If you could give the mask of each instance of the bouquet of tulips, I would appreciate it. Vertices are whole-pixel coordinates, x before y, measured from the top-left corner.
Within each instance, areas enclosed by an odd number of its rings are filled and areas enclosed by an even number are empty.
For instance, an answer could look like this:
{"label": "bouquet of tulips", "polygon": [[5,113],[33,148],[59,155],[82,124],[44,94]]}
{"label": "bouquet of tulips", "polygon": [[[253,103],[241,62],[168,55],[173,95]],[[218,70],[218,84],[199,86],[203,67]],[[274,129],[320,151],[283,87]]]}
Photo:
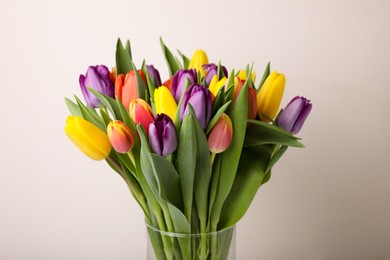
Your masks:
{"label": "bouquet of tulips", "polygon": [[[116,48],[116,66],[110,72],[105,65],[90,66],[85,76],[80,75],[80,86],[86,105],[75,95],[75,103],[66,97],[65,101],[72,115],[67,118],[65,132],[72,142],[89,157],[95,160],[106,160],[107,164],[123,178],[145,215],[146,223],[151,229],[168,233],[191,234],[205,234],[221,231],[233,226],[243,217],[260,186],[270,180],[272,168],[289,147],[304,147],[296,136],[310,112],[312,105],[305,97],[296,97],[283,109],[279,111],[285,85],[285,75],[271,71],[269,62],[259,83],[255,85],[255,74],[249,65],[243,70],[229,72],[221,64],[209,63],[206,53],[198,49],[190,59],[180,52],[178,57],[174,56],[161,39],[162,50],[167,62],[170,77],[163,83],[158,70],[144,61],[138,69],[134,64],[129,41],[124,46],[119,39]],[[227,259],[231,234],[221,239],[197,236],[195,241],[163,236],[149,231],[150,237],[157,259]]]}

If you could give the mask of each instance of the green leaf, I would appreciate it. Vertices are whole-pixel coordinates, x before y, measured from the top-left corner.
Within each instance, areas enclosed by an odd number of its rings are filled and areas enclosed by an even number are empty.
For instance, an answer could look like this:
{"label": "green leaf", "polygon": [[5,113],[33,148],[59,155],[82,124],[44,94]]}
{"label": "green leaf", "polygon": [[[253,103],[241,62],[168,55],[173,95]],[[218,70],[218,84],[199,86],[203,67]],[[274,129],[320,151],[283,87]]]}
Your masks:
{"label": "green leaf", "polygon": [[123,121],[123,119],[116,100],[95,90],[89,87],[88,86],[88,90],[94,94],[99,100],[111,113],[114,118],[115,119]]}
{"label": "green leaf", "polygon": [[222,112],[223,114],[229,105],[230,105],[231,101],[229,101],[226,103],[221,107],[219,109],[215,114],[211,120],[210,121],[205,131],[206,135],[210,132],[214,125],[215,125],[222,114]]}
{"label": "green leaf", "polygon": [[218,92],[214,100],[212,108],[212,114],[215,114],[218,110],[224,103],[225,99],[225,92],[224,87],[221,87]]}
{"label": "green leaf", "polygon": [[65,98],[65,102],[67,107],[68,107],[68,109],[72,115],[76,116],[83,117],[81,112],[79,106],[69,99],[67,98]]}
{"label": "green leaf", "polygon": [[116,49],[116,67],[117,75],[122,74],[126,75],[131,69],[131,64],[132,60],[131,57],[130,42],[128,41],[126,45],[126,49],[124,48],[122,43],[119,37],[117,42]]}
{"label": "green leaf", "polygon": [[179,209],[183,208],[182,193],[180,183],[180,178],[176,170],[172,164],[167,159],[156,154],[151,154],[152,159],[156,170],[156,175],[159,180],[160,185],[161,189],[161,194],[162,198]]}
{"label": "green leaf", "polygon": [[262,183],[268,163],[270,159],[273,148],[272,145],[261,145],[259,146],[245,147],[242,152],[238,169],[234,184],[224,204],[221,215],[220,221],[218,225],[218,230],[232,226],[238,222],[245,214]]}
{"label": "green leaf", "polygon": [[125,49],[127,52],[130,58],[131,60],[132,58],[131,47],[130,42],[128,39],[126,43]]}
{"label": "green leaf", "polygon": [[264,83],[266,79],[270,74],[270,62],[268,62],[268,63],[265,70],[263,74],[263,76],[259,85],[257,89],[257,91],[258,93]]}
{"label": "green leaf", "polygon": [[190,223],[193,198],[193,194],[196,164],[196,135],[194,126],[194,122],[190,113],[184,119],[180,131],[179,140],[178,144],[176,165],[180,176],[182,191],[183,195],[184,209],[184,213]]}
{"label": "green leaf", "polygon": [[180,50],[177,50],[177,51],[182,58],[183,62],[183,69],[188,69],[190,63],[190,59],[183,54]]}
{"label": "green leaf", "polygon": [[212,231],[216,230],[217,225],[219,220],[222,207],[227,197],[234,182],[243,145],[246,130],[248,109],[248,93],[247,89],[248,85],[246,82],[240,92],[235,106],[230,115],[233,127],[233,136],[232,141],[228,149],[221,154],[221,165],[218,188],[217,191],[211,217],[211,225]]}
{"label": "green leaf", "polygon": [[94,113],[84,105],[76,95],[75,97],[76,101],[81,113],[83,118],[93,124],[98,127],[105,132],[106,130],[106,128],[104,123],[101,117],[99,117],[93,109]]}
{"label": "green leaf", "polygon": [[276,126],[262,121],[254,120],[249,120],[247,121],[253,124],[253,125],[247,129],[247,132],[245,138],[244,147],[265,144],[276,144],[297,147],[305,147],[302,143],[297,140],[299,139],[286,131]]}
{"label": "green leaf", "polygon": [[164,43],[161,37],[160,38],[160,42],[162,49],[164,55],[168,65],[169,73],[170,77],[172,77],[178,70],[182,69],[182,67],[180,63],[174,56],[172,53]]}
{"label": "green leaf", "polygon": [[[215,199],[219,182],[220,171],[221,165],[221,159],[220,155],[216,154],[215,157],[213,165],[212,177],[210,187],[209,206],[209,220],[211,217],[211,215]],[[207,223],[210,225],[211,224],[211,220]],[[210,228],[209,226],[208,229]]]}

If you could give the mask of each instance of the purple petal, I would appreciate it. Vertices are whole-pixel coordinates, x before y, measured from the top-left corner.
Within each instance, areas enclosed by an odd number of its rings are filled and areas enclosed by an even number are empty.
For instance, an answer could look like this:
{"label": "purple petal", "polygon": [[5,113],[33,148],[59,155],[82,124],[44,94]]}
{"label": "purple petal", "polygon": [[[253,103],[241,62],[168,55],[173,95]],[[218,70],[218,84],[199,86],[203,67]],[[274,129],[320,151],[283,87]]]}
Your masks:
{"label": "purple petal", "polygon": [[301,112],[291,132],[296,134],[297,133],[300,131],[306,119],[310,113],[311,109],[312,109],[312,105],[311,103],[307,103],[303,110]]}
{"label": "purple petal", "polygon": [[296,121],[298,117],[305,105],[305,103],[300,97],[296,97],[290,101],[279,117],[277,121],[278,126],[279,126],[289,132],[291,132]]}
{"label": "purple petal", "polygon": [[86,102],[89,106],[94,107],[94,105],[90,99],[90,95],[92,95],[87,89],[84,83],[85,81],[85,77],[84,75],[80,75],[79,80],[80,88],[84,97],[84,98]]}
{"label": "purple petal", "polygon": [[160,155],[162,154],[162,150],[161,148],[159,134],[157,129],[154,123],[151,123],[149,126],[149,141],[151,148],[155,153]]}
{"label": "purple petal", "polygon": [[148,65],[146,66],[151,82],[154,83],[154,86],[157,87],[161,86],[161,80],[160,75],[157,69],[155,69],[153,65]]}
{"label": "purple petal", "polygon": [[175,127],[172,121],[165,126],[162,138],[164,145],[162,153],[162,156],[165,156],[172,153],[176,150],[177,146],[177,140]]}

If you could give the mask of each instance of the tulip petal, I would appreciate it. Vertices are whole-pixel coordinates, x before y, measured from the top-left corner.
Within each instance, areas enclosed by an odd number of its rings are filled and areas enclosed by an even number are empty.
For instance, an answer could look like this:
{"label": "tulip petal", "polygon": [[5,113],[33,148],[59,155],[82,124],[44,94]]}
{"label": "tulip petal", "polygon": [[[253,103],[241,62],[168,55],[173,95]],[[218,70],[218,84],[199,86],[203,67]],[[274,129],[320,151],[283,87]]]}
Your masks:
{"label": "tulip petal", "polygon": [[163,113],[167,115],[173,120],[175,119],[176,112],[177,108],[177,104],[168,88],[164,86],[161,86],[155,90],[154,93],[154,100],[156,111],[157,114],[161,114]]}
{"label": "tulip petal", "polygon": [[89,106],[93,107],[93,104],[90,99],[90,95],[92,95],[87,89],[84,83],[85,81],[85,77],[84,75],[80,75],[79,79],[80,87],[81,90],[83,95],[86,102]]}
{"label": "tulip petal", "polygon": [[298,120],[297,118],[296,122],[293,127],[291,132],[294,133],[298,133],[301,129],[305,121],[310,113],[312,108],[312,104],[310,103],[308,104],[306,104],[306,105],[299,115]]}
{"label": "tulip petal", "polygon": [[162,153],[162,139],[160,143],[159,133],[155,125],[153,123],[149,125],[149,142],[152,150],[157,154],[161,155]]}
{"label": "tulip petal", "polygon": [[164,156],[168,155],[172,153],[176,150],[177,146],[177,141],[176,132],[174,131],[175,127],[172,121],[168,123],[164,128],[162,136],[162,140],[164,145],[162,151],[162,156]]}

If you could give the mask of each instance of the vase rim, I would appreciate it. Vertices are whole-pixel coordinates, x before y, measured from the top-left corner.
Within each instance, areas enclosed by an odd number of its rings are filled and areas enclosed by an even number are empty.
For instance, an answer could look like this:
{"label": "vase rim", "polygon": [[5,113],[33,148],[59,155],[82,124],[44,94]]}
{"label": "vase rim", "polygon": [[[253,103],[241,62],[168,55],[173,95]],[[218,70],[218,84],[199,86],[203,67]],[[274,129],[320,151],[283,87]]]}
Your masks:
{"label": "vase rim", "polygon": [[165,231],[160,230],[152,226],[145,221],[147,228],[153,230],[153,231],[161,233],[162,235],[176,237],[195,237],[210,236],[214,236],[227,231],[230,230],[234,229],[236,225],[231,226],[220,230],[211,232],[203,233],[189,233],[191,234],[185,233],[180,233]]}

